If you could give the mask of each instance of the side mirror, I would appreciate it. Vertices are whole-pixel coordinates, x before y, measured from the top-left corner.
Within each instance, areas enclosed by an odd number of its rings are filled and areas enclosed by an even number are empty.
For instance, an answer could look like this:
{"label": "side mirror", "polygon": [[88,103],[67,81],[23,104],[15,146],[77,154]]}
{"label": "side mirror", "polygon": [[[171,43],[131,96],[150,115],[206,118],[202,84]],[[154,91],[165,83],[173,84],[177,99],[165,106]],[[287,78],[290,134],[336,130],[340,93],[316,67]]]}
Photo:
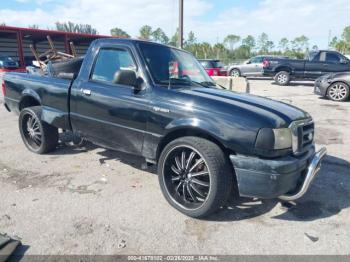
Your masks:
{"label": "side mirror", "polygon": [[132,70],[122,69],[115,73],[113,83],[118,84],[130,86],[134,87],[135,92],[136,91],[140,91],[144,89],[142,83],[143,82],[142,79],[137,77],[136,72]]}
{"label": "side mirror", "polygon": [[245,63],[247,64],[251,64],[251,61],[249,60]]}

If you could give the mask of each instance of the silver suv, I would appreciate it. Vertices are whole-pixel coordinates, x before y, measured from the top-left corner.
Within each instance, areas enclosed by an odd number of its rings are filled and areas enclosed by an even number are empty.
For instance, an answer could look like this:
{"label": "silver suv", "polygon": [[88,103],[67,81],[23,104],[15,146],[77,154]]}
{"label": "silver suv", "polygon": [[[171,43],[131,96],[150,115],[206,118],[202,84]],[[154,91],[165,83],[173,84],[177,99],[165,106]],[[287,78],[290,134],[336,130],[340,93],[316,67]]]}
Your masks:
{"label": "silver suv", "polygon": [[263,65],[265,60],[270,60],[276,58],[285,58],[287,57],[275,56],[266,56],[260,55],[252,58],[242,63],[243,64],[238,64],[230,65],[227,70],[228,76],[238,77],[241,76],[262,76],[263,74]]}

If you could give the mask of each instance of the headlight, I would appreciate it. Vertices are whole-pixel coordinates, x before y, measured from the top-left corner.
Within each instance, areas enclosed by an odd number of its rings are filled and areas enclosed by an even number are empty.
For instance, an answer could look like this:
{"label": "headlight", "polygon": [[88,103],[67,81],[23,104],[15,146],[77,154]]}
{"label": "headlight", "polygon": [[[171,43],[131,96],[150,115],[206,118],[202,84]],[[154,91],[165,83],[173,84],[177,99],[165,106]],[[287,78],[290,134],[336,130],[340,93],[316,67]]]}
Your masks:
{"label": "headlight", "polygon": [[332,73],[330,74],[328,74],[324,75],[321,81],[325,81],[326,82],[331,83],[334,77],[334,74]]}
{"label": "headlight", "polygon": [[255,146],[260,149],[271,150],[276,150],[287,149],[292,148],[292,133],[290,128],[284,128],[276,129],[264,128],[259,131],[256,141],[256,145]]}
{"label": "headlight", "polygon": [[291,130],[288,128],[282,128],[280,129],[273,129],[275,141],[274,145],[274,149],[284,149],[291,148],[292,146],[292,137]]}

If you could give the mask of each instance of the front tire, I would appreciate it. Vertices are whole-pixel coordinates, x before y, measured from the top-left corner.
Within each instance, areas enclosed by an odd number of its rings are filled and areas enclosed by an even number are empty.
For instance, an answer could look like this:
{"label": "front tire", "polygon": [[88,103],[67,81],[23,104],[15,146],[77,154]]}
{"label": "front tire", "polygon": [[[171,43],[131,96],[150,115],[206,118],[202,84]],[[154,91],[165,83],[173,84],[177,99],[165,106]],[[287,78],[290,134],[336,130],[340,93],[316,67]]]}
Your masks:
{"label": "front tire", "polygon": [[334,83],[329,87],[327,91],[327,95],[331,100],[335,101],[342,102],[348,99],[349,97],[349,86],[344,83]]}
{"label": "front tire", "polygon": [[290,73],[286,71],[281,71],[276,74],[274,79],[277,84],[281,86],[285,86],[289,84],[290,80]]}
{"label": "front tire", "polygon": [[19,116],[19,128],[22,139],[26,147],[32,152],[39,154],[44,154],[53,151],[57,147],[58,141],[58,129],[53,126],[41,121],[41,110],[42,110],[40,106],[36,106],[23,109]]}
{"label": "front tire", "polygon": [[173,141],[166,146],[162,152],[159,160],[158,169],[159,182],[162,193],[171,206],[190,217],[199,218],[207,216],[215,212],[225,203],[232,188],[233,178],[233,173],[227,158],[219,146],[212,142],[202,138],[196,137],[183,137]]}

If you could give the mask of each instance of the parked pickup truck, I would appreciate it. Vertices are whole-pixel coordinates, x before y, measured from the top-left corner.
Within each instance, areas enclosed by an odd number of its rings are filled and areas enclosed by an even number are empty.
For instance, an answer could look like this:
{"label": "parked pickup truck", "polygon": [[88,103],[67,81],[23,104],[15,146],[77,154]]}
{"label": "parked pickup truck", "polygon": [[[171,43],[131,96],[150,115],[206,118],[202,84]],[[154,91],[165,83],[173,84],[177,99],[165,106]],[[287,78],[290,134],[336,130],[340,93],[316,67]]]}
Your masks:
{"label": "parked pickup truck", "polygon": [[149,163],[157,164],[160,187],[167,201],[175,208],[192,217],[203,217],[218,210],[236,189],[241,196],[290,200],[299,199],[306,191],[320,167],[321,161],[326,152],[325,148],[315,153],[314,138],[314,123],[309,114],[295,107],[265,98],[223,90],[216,85],[196,59],[190,53],[167,46],[144,41],[125,39],[99,39],[92,43],[84,59],[76,59],[49,65],[46,76],[15,73],[5,74],[3,86],[4,99],[7,110],[19,113],[19,130],[25,145],[32,152],[42,154],[54,150],[58,143],[60,131],[68,130],[100,146],[141,156]]}
{"label": "parked pickup truck", "polygon": [[293,79],[307,79],[314,80],[323,75],[334,72],[341,72],[350,71],[350,60],[341,54],[335,51],[314,51],[309,53],[304,60],[292,59],[274,59],[273,61],[265,60],[263,71],[263,75],[268,76],[273,76],[276,83],[283,86],[288,84]]}

